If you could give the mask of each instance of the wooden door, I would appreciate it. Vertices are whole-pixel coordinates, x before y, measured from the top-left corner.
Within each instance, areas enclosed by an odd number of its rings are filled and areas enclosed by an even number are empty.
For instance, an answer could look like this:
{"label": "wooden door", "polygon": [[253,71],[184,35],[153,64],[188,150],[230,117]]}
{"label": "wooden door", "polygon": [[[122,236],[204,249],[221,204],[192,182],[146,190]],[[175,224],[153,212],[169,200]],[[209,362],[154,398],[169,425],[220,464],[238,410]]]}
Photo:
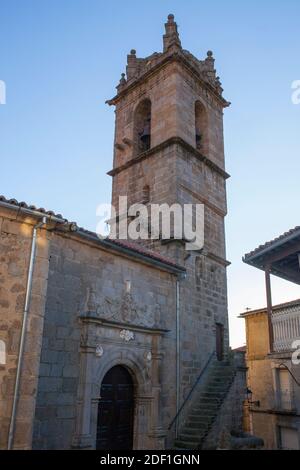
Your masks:
{"label": "wooden door", "polygon": [[115,366],[105,375],[101,387],[101,398],[98,408],[97,437],[96,448],[100,450],[130,450],[133,446],[133,423],[134,401],[134,388],[132,379],[128,371],[123,366]]}

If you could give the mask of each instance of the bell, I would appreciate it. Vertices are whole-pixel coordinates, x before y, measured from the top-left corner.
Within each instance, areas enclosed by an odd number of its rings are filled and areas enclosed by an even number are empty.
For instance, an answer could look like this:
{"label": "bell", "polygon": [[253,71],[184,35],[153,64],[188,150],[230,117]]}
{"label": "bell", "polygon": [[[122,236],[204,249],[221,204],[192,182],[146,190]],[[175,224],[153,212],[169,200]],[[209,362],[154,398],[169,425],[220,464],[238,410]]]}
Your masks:
{"label": "bell", "polygon": [[145,123],[143,130],[140,134],[140,139],[142,143],[143,147],[144,150],[148,150],[150,147],[150,123],[151,123],[150,119],[147,119],[147,120]]}
{"label": "bell", "polygon": [[201,146],[202,136],[199,131],[196,131],[196,148],[198,148],[198,150]]}

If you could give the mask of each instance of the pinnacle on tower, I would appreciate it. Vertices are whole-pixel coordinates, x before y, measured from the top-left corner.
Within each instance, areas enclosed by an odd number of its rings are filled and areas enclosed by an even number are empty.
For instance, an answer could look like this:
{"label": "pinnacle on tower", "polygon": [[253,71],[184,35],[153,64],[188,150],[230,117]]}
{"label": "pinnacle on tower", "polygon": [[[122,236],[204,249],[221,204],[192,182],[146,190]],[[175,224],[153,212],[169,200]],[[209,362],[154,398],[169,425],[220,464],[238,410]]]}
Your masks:
{"label": "pinnacle on tower", "polygon": [[174,20],[174,16],[173,14],[169,14],[167,23],[165,23],[165,28],[166,32],[164,36],[163,37],[163,49],[165,53],[171,45],[176,45],[181,48],[181,42],[179,36],[177,25],[177,24]]}

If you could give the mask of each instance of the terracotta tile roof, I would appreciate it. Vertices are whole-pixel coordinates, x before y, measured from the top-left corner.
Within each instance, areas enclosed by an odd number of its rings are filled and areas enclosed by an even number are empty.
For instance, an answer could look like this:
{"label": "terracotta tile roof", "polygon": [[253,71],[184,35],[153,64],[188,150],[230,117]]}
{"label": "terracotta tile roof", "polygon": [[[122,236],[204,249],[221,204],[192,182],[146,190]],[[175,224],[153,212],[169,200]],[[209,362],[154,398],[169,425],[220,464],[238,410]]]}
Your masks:
{"label": "terracotta tile roof", "polygon": [[[129,252],[136,253],[143,256],[171,267],[178,271],[185,272],[185,268],[175,263],[166,257],[160,254],[142,246],[139,244],[132,241],[121,240],[113,239],[108,238],[104,239],[99,238],[95,232],[90,231],[83,228],[77,228],[77,234],[84,236],[89,236],[96,241],[103,242],[103,244],[109,245],[112,247],[120,247],[125,249]],[[60,214],[57,214],[52,211],[48,211],[43,208],[39,208],[34,205],[29,205],[24,202],[20,202],[15,199],[8,199],[3,196],[0,196],[0,202],[17,207],[23,208],[29,211],[37,212],[43,214],[59,218],[63,221],[69,222]]]}
{"label": "terracotta tile roof", "polygon": [[37,206],[33,205],[28,205],[28,204],[24,202],[20,202],[15,199],[8,199],[4,196],[0,194],[0,202],[1,202],[22,208],[30,210],[30,211],[39,212],[43,214],[56,217],[65,220],[61,214],[57,214],[52,211],[47,210],[43,208],[38,208]]}
{"label": "terracotta tile roof", "polygon": [[123,247],[127,249],[132,250],[145,256],[147,256],[168,265],[173,266],[184,271],[186,269],[178,265],[166,257],[160,254],[142,246],[140,244],[132,242],[132,241],[112,239],[106,239],[113,244]]}
{"label": "terracotta tile roof", "polygon": [[175,263],[168,258],[164,256],[159,253],[149,249],[136,242],[132,241],[107,238],[102,238],[98,236],[95,232],[90,231],[83,228],[79,228],[78,233],[83,235],[87,235],[100,242],[101,242],[107,246],[115,247],[119,247],[125,249],[130,252],[130,251],[136,253],[154,260],[167,265],[183,272],[186,272],[185,268]]}
{"label": "terracotta tile roof", "polygon": [[247,261],[247,259],[260,254],[263,251],[268,248],[272,248],[273,246],[279,242],[283,242],[288,241],[288,239],[292,236],[297,234],[298,231],[300,237],[300,226],[296,226],[296,227],[288,231],[276,238],[266,243],[261,245],[254,250],[244,256],[244,260]]}

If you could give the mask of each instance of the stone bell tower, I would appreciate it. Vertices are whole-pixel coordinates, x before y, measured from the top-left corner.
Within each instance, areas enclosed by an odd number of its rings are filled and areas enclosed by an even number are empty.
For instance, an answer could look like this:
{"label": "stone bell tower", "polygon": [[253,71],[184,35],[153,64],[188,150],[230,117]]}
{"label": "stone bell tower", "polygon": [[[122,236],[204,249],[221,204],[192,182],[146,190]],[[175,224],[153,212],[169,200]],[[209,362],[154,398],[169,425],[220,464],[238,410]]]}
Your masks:
{"label": "stone bell tower", "polygon": [[203,204],[205,208],[205,219],[204,248],[197,251],[186,251],[184,242],[175,239],[148,241],[143,242],[187,268],[187,278],[180,281],[180,377],[182,398],[187,393],[211,353],[216,350],[220,359],[228,350],[227,294],[226,269],[229,264],[226,260],[224,220],[226,213],[226,180],[228,176],[225,170],[223,134],[223,109],[230,105],[222,96],[223,91],[214,66],[213,52],[209,51],[205,60],[200,60],[182,48],[174,15],[169,14],[163,38],[163,52],[155,53],[145,58],[138,58],[134,49],[127,57],[126,74],[122,74],[116,96],[107,102],[115,107],[116,116],[113,169],[109,173],[113,178],[112,204],[118,207],[118,196],[128,196],[128,204],[139,203],[174,204]]}

